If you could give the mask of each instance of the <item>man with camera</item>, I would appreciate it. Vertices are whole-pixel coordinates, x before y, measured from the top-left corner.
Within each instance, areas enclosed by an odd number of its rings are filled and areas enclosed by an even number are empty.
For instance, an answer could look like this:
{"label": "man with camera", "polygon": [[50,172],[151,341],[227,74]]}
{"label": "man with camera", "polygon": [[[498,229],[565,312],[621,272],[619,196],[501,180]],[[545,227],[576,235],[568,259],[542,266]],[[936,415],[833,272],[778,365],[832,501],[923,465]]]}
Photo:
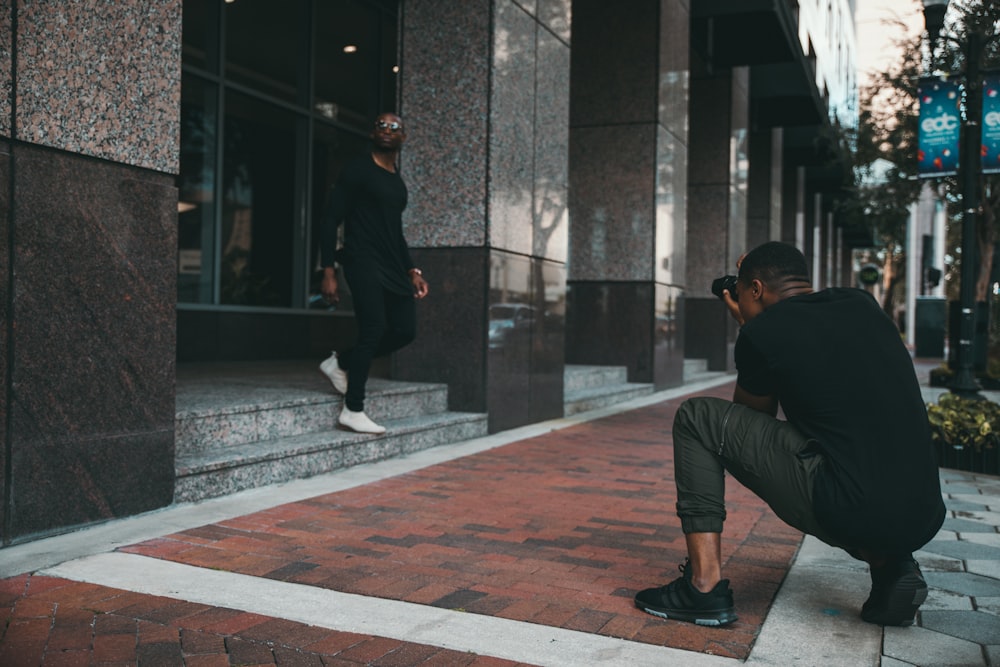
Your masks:
{"label": "man with camera", "polygon": [[[791,245],[770,241],[741,258],[738,277],[719,278],[712,286],[741,326],[734,353],[738,375],[733,402],[704,396],[687,400],[676,413],[673,430],[677,508],[689,555],[680,577],[665,586],[643,590],[634,597],[637,607],[657,616],[715,626],[735,622],[732,590],[722,577],[721,534],[725,518],[724,471],[761,497],[784,522],[868,562],[873,587],[860,613],[863,620],[882,625],[909,626],[928,589],[912,553],[936,535],[945,512],[925,408],[911,360],[895,326],[867,292],[847,287],[813,291],[804,255]],[[779,405],[788,421],[776,419]]]}

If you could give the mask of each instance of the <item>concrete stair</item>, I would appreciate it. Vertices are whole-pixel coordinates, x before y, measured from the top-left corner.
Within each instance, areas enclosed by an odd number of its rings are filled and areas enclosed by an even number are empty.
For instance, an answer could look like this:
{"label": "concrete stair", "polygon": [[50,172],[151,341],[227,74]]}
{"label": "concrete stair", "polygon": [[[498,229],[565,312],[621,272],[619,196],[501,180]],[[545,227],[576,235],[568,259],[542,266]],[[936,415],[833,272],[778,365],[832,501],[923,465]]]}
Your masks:
{"label": "concrete stair", "polygon": [[590,410],[609,406],[653,393],[654,388],[653,384],[633,383],[627,382],[627,372],[626,367],[577,365],[566,365],[564,373],[564,414],[567,416]]}
{"label": "concrete stair", "polygon": [[447,387],[442,384],[408,383],[371,378],[367,386],[366,413],[388,430],[381,436],[365,435],[339,429],[335,423],[343,402],[318,369],[318,362],[284,361],[179,365],[178,369],[175,432],[175,502],[190,502],[402,455],[438,445],[484,436],[488,431],[485,414],[448,412]]}
{"label": "concrete stair", "polygon": [[728,373],[721,371],[712,371],[708,370],[708,363],[707,359],[684,359],[684,380],[685,384],[712,379],[724,375]]}

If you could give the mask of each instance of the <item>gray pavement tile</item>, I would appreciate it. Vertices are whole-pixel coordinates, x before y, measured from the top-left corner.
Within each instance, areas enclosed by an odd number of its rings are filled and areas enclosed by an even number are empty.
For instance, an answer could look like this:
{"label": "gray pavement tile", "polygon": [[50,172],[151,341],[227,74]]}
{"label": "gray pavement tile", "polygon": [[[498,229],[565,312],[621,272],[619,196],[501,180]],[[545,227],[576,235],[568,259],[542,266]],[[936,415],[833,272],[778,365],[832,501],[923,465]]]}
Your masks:
{"label": "gray pavement tile", "polygon": [[932,610],[920,613],[922,629],[930,630],[983,645],[990,645],[1000,643],[1000,624],[996,616],[974,611],[936,611]]}
{"label": "gray pavement tile", "polygon": [[880,662],[880,667],[916,667],[912,663],[906,662],[892,658],[883,656]]}
{"label": "gray pavement tile", "polygon": [[992,645],[984,647],[988,662],[989,667],[1000,667],[1000,645]]}
{"label": "gray pavement tile", "polygon": [[934,540],[922,548],[923,551],[965,560],[981,560],[1000,559],[1000,548],[978,544],[972,541],[962,540],[954,541]]}
{"label": "gray pavement tile", "polygon": [[1000,580],[969,573],[931,572],[924,572],[924,576],[929,586],[969,596],[985,596],[989,597],[1000,596]]}
{"label": "gray pavement tile", "polygon": [[945,498],[944,502],[947,510],[955,512],[966,511],[987,511],[989,506],[985,503],[980,503],[972,502],[963,499]]}
{"label": "gray pavement tile", "polygon": [[969,560],[967,563],[967,569],[970,573],[992,578],[1000,581],[1000,560]]}
{"label": "gray pavement tile", "polygon": [[981,646],[975,643],[923,628],[917,627],[902,628],[886,627],[884,635],[883,655],[919,667],[971,667],[986,664]]}
{"label": "gray pavement tile", "polygon": [[980,520],[976,520],[969,518],[946,518],[943,525],[943,529],[963,533],[972,532],[995,533],[997,528],[995,526]]}
{"label": "gray pavement tile", "polygon": [[977,486],[965,483],[943,483],[941,489],[943,493],[951,496],[962,495],[962,496],[975,495],[985,498],[989,496],[983,496]]}
{"label": "gray pavement tile", "polygon": [[992,596],[975,596],[975,605],[977,610],[984,613],[989,613],[1000,617],[1000,597]]}
{"label": "gray pavement tile", "polygon": [[932,587],[929,587],[928,596],[924,604],[920,606],[921,611],[974,611],[973,602],[969,596]]}

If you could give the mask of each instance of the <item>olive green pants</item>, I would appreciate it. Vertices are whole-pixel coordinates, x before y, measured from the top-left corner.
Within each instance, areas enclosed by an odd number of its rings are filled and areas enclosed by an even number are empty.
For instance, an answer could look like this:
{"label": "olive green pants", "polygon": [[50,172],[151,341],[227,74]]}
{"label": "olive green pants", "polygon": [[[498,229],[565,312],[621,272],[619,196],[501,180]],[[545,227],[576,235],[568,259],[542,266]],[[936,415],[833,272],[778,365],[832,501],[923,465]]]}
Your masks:
{"label": "olive green pants", "polygon": [[673,427],[675,478],[677,489],[677,513],[684,533],[714,532],[721,533],[726,515],[724,471],[729,471],[732,476],[766,502],[779,518],[800,531],[813,535],[831,545],[847,548],[829,536],[816,519],[812,505],[813,480],[824,461],[823,455],[807,447],[809,440],[790,424],[750,408],[718,398],[700,397],[684,401],[676,414]]}

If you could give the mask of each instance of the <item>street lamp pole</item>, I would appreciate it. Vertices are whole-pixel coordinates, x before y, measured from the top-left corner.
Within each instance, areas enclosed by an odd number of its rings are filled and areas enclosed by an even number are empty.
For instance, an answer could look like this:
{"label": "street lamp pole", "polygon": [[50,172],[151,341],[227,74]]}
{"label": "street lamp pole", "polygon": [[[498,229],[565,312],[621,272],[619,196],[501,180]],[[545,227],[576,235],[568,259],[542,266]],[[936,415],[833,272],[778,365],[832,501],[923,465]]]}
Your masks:
{"label": "street lamp pole", "polygon": [[[966,111],[962,127],[961,152],[958,176],[962,191],[962,230],[960,288],[960,322],[956,373],[949,387],[954,394],[969,397],[979,397],[980,387],[974,375],[974,343],[976,324],[976,272],[977,238],[976,231],[980,205],[979,196],[979,185],[981,178],[981,145],[982,85],[980,73],[980,61],[983,50],[983,37],[970,29],[965,46],[965,69]],[[926,27],[931,41],[931,60],[942,28],[949,0],[923,0]]]}

